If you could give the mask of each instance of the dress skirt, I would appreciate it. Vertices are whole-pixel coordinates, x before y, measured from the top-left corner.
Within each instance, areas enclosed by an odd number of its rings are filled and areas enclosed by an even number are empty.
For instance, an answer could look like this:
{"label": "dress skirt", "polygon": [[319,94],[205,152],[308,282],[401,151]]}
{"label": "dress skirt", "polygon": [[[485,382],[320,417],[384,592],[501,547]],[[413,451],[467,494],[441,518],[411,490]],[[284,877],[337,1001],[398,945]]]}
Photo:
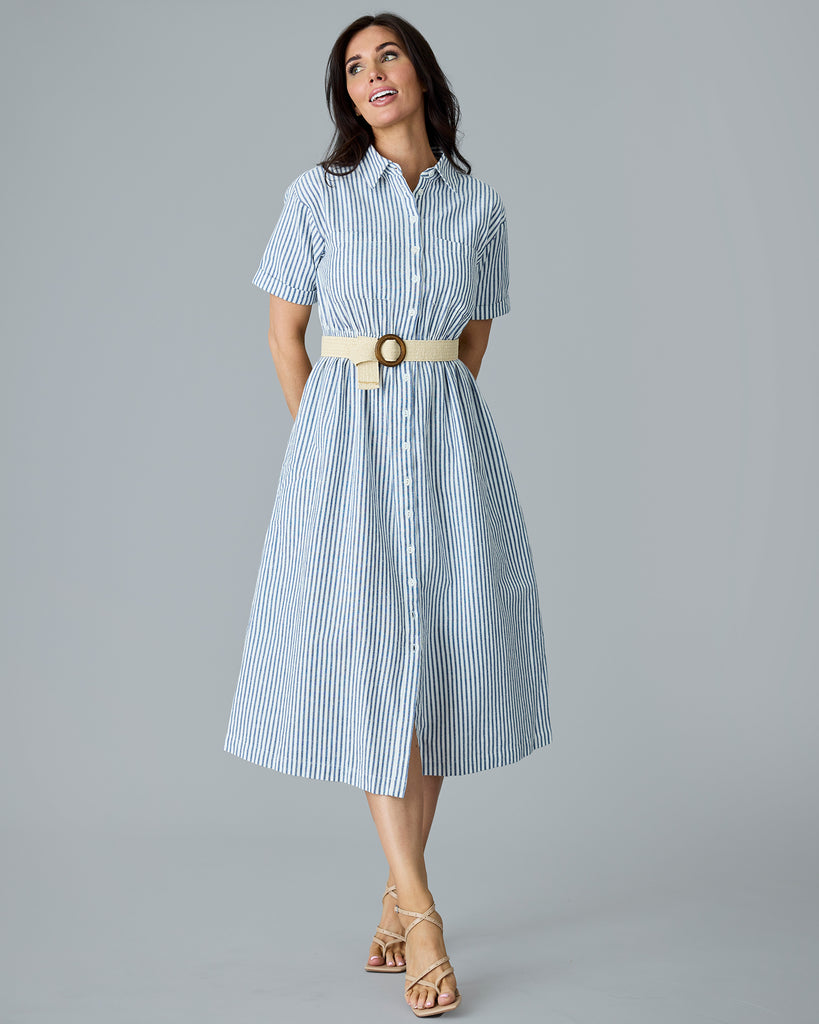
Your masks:
{"label": "dress skirt", "polygon": [[404,362],[394,367],[379,366],[381,387],[358,389],[354,364],[345,357],[324,356],[314,361],[289,438],[262,552],[224,750],[246,760],[292,775],[347,783],[374,793],[401,797],[405,793],[413,726],[417,733],[423,774],[448,776],[476,772],[516,762],[551,741],[546,652],[536,579],[526,527],[510,470],[490,411],[469,368],[461,360]]}

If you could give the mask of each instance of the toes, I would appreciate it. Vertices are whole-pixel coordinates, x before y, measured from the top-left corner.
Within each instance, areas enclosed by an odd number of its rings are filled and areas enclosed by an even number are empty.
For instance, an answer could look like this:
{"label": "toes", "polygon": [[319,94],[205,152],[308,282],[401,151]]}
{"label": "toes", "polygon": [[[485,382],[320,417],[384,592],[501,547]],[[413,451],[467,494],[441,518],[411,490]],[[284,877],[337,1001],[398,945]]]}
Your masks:
{"label": "toes", "polygon": [[413,996],[410,1003],[416,1008],[419,1009],[431,1007],[435,1004],[435,991],[421,986],[413,986]]}
{"label": "toes", "polygon": [[441,991],[437,1001],[442,1004],[446,1004],[453,1001],[455,997],[456,984],[453,975],[447,975],[439,984]]}

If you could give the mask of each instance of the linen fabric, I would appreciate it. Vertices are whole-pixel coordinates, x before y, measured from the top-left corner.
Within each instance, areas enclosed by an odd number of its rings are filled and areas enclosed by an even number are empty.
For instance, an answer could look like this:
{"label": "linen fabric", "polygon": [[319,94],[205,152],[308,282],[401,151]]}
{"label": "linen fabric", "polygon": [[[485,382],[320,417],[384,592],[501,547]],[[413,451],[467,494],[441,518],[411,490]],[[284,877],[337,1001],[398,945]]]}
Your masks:
{"label": "linen fabric", "polygon": [[[537,583],[522,510],[495,422],[473,375],[461,359],[380,365],[380,388],[358,389],[354,362],[342,356],[320,356],[312,365],[288,441],[263,548],[224,748],[240,758],[293,775],[347,783],[377,794],[404,796],[413,726],[425,774],[460,775],[516,762],[551,741],[547,662]],[[399,166],[370,146],[358,168],[342,177],[315,166],[293,179],[252,283],[288,301],[318,307],[323,335],[456,339],[471,319],[491,319],[510,312],[507,224],[504,203],[492,185],[458,170],[442,152],[411,191]]]}

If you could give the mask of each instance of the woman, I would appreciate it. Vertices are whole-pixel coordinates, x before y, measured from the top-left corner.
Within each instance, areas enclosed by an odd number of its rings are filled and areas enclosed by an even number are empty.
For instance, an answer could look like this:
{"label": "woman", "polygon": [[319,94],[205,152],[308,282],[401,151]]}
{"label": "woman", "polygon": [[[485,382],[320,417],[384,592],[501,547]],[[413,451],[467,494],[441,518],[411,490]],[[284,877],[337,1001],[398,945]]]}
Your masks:
{"label": "woman", "polygon": [[[551,741],[543,633],[530,547],[512,477],[489,410],[475,382],[494,318],[509,312],[506,214],[499,193],[472,174],[456,145],[459,106],[425,38],[402,17],[386,14],[358,18],[340,34],[327,63],[326,93],[337,130],[327,159],[293,180],[253,282],[270,293],[270,345],[281,387],[294,419],[264,546],[224,750],[277,771],[364,788],[390,870],[367,970],[406,972],[405,997],[416,1016],[440,1015],[461,1001],[427,878],[424,850],[444,777],[513,763]],[[321,357],[311,366],[304,334],[316,300],[323,330]]]}

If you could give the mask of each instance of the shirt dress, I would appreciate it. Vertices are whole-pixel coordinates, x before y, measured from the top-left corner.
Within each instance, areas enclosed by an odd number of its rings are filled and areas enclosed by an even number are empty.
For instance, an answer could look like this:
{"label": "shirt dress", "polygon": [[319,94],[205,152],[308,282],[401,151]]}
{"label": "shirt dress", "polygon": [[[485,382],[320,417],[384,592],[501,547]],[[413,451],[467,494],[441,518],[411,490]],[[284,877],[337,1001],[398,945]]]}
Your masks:
{"label": "shirt dress", "polygon": [[[262,552],[224,751],[286,774],[351,784],[376,794],[404,796],[413,728],[417,731],[423,774],[452,776],[514,763],[551,741],[546,654],[537,583],[524,518],[498,431],[475,378],[463,361],[405,361],[391,368],[379,364],[380,387],[358,388],[355,364],[347,357],[323,356],[313,362],[286,448]],[[507,224],[503,200],[491,185],[459,171],[442,152],[411,191],[398,164],[385,158],[372,146],[350,176],[326,175],[318,164],[293,180],[252,283],[293,303],[318,304],[323,335],[351,337],[395,333],[406,339],[456,339],[470,320],[494,318],[509,313]]]}

